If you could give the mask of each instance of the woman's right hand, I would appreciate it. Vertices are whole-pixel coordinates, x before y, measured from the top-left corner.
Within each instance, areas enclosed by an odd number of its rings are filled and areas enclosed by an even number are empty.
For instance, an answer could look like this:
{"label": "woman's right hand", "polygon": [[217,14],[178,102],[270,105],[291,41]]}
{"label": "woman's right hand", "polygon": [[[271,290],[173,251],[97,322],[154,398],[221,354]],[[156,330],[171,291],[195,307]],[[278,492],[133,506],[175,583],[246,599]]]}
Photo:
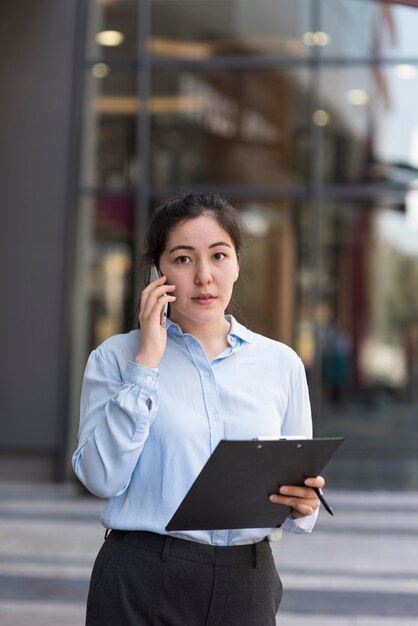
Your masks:
{"label": "woman's right hand", "polygon": [[167,337],[167,331],[161,324],[161,316],[165,304],[174,302],[176,298],[168,293],[175,290],[175,285],[166,285],[166,275],[150,283],[142,292],[140,302],[140,307],[139,318],[141,333],[141,343],[139,351],[134,361],[151,368],[158,367],[165,350]]}

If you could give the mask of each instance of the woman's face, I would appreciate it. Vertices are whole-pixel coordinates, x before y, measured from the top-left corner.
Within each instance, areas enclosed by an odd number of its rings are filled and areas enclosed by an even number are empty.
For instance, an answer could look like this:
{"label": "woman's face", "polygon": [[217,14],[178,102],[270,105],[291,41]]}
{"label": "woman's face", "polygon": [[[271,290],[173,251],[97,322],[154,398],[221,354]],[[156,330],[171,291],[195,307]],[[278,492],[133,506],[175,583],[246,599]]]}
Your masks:
{"label": "woman's face", "polygon": [[173,284],[176,288],[173,293],[177,300],[170,305],[170,318],[181,326],[184,332],[190,331],[197,325],[215,326],[224,321],[224,314],[231,297],[234,284],[238,277],[239,269],[238,261],[233,242],[227,232],[211,216],[203,216],[190,219],[171,230],[168,237],[165,249],[159,260],[161,272],[167,276],[167,284]]}

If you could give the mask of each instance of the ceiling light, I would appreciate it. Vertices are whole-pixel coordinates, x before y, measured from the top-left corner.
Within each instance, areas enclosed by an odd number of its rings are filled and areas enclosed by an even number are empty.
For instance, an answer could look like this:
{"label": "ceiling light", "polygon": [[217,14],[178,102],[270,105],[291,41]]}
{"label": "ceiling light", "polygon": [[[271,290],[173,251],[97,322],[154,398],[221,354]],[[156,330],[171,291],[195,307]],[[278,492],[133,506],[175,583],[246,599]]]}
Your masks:
{"label": "ceiling light", "polygon": [[317,110],[313,112],[312,118],[313,122],[316,126],[322,127],[327,126],[330,120],[330,117],[327,111],[320,109]]}
{"label": "ceiling light", "polygon": [[97,63],[92,66],[91,71],[92,75],[97,78],[102,78],[106,77],[109,73],[110,70],[108,65],[105,63]]}
{"label": "ceiling light", "polygon": [[408,64],[400,64],[395,67],[395,72],[398,77],[402,79],[409,80],[415,78],[417,74],[417,69],[415,66]]}
{"label": "ceiling light", "polygon": [[350,89],[346,94],[347,101],[354,106],[360,106],[364,105],[368,103],[370,98],[368,92],[362,89]]}
{"label": "ceiling light", "polygon": [[103,46],[114,47],[118,46],[123,43],[125,38],[123,34],[119,31],[111,30],[106,30],[98,33],[95,38],[97,43]]}
{"label": "ceiling light", "polygon": [[310,47],[319,46],[323,47],[329,44],[331,39],[329,34],[323,31],[319,31],[313,32],[309,31],[304,33],[303,38],[304,44]]}
{"label": "ceiling light", "polygon": [[330,42],[330,38],[329,34],[323,31],[319,31],[315,33],[316,46],[317,45],[322,47],[328,45]]}
{"label": "ceiling light", "polygon": [[303,40],[305,44],[306,45],[311,47],[316,45],[316,40],[315,33],[309,31],[303,34]]}

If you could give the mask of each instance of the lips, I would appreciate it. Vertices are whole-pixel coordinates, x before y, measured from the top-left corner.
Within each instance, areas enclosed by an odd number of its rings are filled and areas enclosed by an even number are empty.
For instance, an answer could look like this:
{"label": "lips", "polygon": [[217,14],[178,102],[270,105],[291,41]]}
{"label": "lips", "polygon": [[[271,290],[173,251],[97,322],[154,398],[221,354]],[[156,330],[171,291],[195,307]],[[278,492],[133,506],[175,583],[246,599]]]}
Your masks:
{"label": "lips", "polygon": [[192,300],[200,304],[209,304],[214,301],[217,297],[209,293],[203,293],[191,298],[193,299]]}

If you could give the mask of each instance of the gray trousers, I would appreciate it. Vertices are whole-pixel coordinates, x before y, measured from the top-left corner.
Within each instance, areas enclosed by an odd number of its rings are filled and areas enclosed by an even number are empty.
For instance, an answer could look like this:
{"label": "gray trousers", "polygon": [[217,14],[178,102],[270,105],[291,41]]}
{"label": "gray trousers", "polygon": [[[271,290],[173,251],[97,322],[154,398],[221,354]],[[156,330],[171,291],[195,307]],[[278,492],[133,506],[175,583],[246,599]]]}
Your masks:
{"label": "gray trousers", "polygon": [[282,586],[276,570],[269,542],[265,541],[251,545],[224,547],[215,547],[141,531],[112,531],[103,545],[96,559],[91,578],[87,606],[86,626],[274,626],[276,613],[281,600]]}

